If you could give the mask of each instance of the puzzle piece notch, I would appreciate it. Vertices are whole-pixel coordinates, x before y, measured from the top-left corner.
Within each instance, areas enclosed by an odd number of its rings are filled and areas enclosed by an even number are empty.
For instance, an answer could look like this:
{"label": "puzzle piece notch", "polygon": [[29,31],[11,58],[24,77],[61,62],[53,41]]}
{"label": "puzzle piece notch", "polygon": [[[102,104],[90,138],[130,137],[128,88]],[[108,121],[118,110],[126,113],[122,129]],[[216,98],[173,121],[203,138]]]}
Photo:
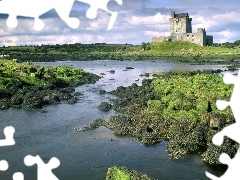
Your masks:
{"label": "puzzle piece notch", "polygon": [[235,76],[229,73],[226,73],[223,77],[223,79],[224,83],[229,84],[234,84],[232,95],[229,102],[221,100],[217,100],[216,105],[219,110],[223,110],[228,106],[230,106],[232,110],[233,114],[235,118],[235,123],[230,125],[226,127],[215,135],[214,134],[213,140],[212,140],[214,144],[219,146],[223,143],[224,139],[224,136],[226,136],[230,138],[239,143],[240,143],[240,136],[237,135],[240,128],[240,112],[238,107],[238,103],[240,99],[240,72],[235,78]]}
{"label": "puzzle piece notch", "polygon": [[10,126],[6,126],[8,127],[5,127],[3,133],[4,131],[5,139],[1,139],[0,142],[0,146],[7,146],[14,145],[15,143],[13,136],[14,136],[15,131],[14,127]]}
{"label": "puzzle piece notch", "polygon": [[44,163],[40,157],[41,156],[34,156],[28,155],[24,158],[24,162],[26,166],[34,166],[32,165],[37,164],[38,168],[37,173],[38,180],[60,180],[52,173],[52,169],[53,169],[57,168],[60,164],[60,161],[55,157],[51,158],[49,162],[46,164]]}
{"label": "puzzle piece notch", "polygon": [[[221,100],[216,101],[217,108],[220,110],[224,110],[227,106],[230,106],[232,110],[233,114],[235,118],[235,123],[232,124],[226,127],[216,134],[214,135],[212,140],[215,145],[221,146],[224,140],[225,136],[230,138],[237,142],[238,143],[240,143],[240,137],[238,134],[240,127],[240,112],[238,109],[238,103],[240,100],[240,72],[236,77],[229,73],[226,73],[223,78],[224,82],[227,84],[234,84],[232,95],[229,102]],[[224,153],[220,154],[219,161],[223,164],[229,165],[227,171],[221,177],[217,177],[207,172],[205,172],[206,176],[211,179],[214,180],[226,180],[230,179],[232,180],[236,180],[240,178],[240,173],[239,169],[240,163],[240,148],[239,148],[234,158],[232,159],[230,158],[228,154]]]}
{"label": "puzzle piece notch", "polygon": [[226,172],[221,177],[217,177],[206,171],[205,173],[207,177],[213,180],[230,180],[228,179],[234,180],[238,180],[240,176],[239,165],[240,167],[240,150],[239,148],[234,158],[231,159],[228,154],[224,153],[221,154],[219,158],[219,161],[223,164],[224,164],[228,165],[228,168]]}
{"label": "puzzle piece notch", "polygon": [[229,73],[226,73],[223,77],[223,79],[224,83],[229,84],[234,84],[234,89],[233,87],[232,95],[229,102],[221,100],[218,100],[216,103],[218,109],[223,110],[228,106],[230,106],[232,110],[233,114],[235,118],[236,123],[239,122],[240,124],[240,112],[238,107],[238,103],[240,100],[240,74],[239,72],[237,76],[235,76]]}
{"label": "puzzle piece notch", "polygon": [[24,180],[24,176],[21,172],[17,172],[13,174],[13,180]]}
{"label": "puzzle piece notch", "polygon": [[[79,2],[85,3],[90,5],[91,7],[87,10],[86,14],[87,18],[92,19],[96,18],[97,17],[97,13],[98,9],[101,9],[111,14],[111,15],[107,30],[113,29],[112,28],[116,20],[118,13],[116,12],[110,11],[107,7],[107,6],[110,1],[111,0],[100,0],[102,1],[96,0],[76,0]],[[120,5],[122,5],[123,4],[122,0],[114,0]]]}
{"label": "puzzle piece notch", "polygon": [[34,18],[34,29],[37,31],[41,30],[44,28],[44,24],[42,20],[39,19],[40,16],[49,11],[52,9],[55,9],[61,19],[66,22],[67,25],[72,28],[75,29],[79,27],[80,22],[77,18],[71,17],[69,17],[74,1],[75,0],[24,0],[18,1],[20,0],[3,0],[1,1],[0,2],[0,13],[9,14],[9,16],[6,22],[7,26],[11,28],[15,28],[18,24],[17,16],[27,17]]}

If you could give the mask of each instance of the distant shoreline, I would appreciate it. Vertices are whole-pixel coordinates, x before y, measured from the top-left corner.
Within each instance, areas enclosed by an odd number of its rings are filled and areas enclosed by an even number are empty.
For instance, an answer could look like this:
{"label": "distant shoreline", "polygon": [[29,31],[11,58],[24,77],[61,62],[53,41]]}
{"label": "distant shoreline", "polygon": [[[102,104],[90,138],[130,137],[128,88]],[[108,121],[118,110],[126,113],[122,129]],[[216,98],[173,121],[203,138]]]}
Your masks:
{"label": "distant shoreline", "polygon": [[18,46],[0,47],[0,57],[6,59],[6,58],[13,59],[17,60],[21,62],[31,61],[36,62],[41,62],[48,61],[46,62],[63,61],[69,60],[76,61],[101,60],[171,60],[179,62],[196,62],[200,61],[203,63],[212,63],[211,60],[224,60],[229,61],[240,60],[240,51],[237,45],[236,46],[224,44],[224,45],[215,44],[215,46],[205,47],[197,45],[192,43],[180,41],[174,42],[162,42],[142,43],[142,45],[122,44],[108,44],[104,43],[88,44],[82,44],[78,43],[74,44],[52,45],[30,46]]}

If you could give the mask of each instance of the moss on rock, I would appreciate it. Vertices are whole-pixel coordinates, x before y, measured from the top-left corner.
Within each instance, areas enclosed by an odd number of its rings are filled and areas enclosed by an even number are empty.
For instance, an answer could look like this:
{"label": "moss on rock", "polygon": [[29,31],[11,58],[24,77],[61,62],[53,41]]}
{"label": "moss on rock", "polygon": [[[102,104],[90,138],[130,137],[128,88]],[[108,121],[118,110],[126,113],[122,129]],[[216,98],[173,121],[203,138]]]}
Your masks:
{"label": "moss on rock", "polygon": [[107,174],[106,176],[106,180],[154,180],[152,179],[145,174],[143,174],[134,170],[129,170],[129,169],[125,167],[121,167],[113,166],[115,167],[108,168]]}

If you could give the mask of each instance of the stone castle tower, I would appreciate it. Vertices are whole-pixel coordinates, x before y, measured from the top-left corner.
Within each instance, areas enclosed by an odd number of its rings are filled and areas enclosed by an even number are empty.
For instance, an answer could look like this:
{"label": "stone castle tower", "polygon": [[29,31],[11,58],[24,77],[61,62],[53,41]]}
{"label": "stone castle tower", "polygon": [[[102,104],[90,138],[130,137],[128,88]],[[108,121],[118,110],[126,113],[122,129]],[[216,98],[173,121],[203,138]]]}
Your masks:
{"label": "stone castle tower", "polygon": [[155,37],[151,40],[154,42],[171,41],[178,41],[176,40],[183,41],[187,41],[198,44],[202,46],[211,45],[213,44],[213,36],[206,35],[206,32],[204,28],[198,28],[196,33],[192,33],[192,18],[189,18],[189,17],[188,13],[184,13],[176,14],[175,12],[171,12],[171,18],[169,19],[170,23],[170,36]]}

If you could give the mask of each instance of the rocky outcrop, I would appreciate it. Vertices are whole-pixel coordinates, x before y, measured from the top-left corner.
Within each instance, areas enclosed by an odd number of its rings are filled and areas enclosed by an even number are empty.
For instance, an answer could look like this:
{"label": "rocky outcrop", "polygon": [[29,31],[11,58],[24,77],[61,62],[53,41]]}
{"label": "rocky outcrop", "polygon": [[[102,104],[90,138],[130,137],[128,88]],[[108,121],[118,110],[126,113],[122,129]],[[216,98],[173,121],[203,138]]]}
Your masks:
{"label": "rocky outcrop", "polygon": [[[234,156],[239,146],[236,142],[226,138],[222,146],[218,147],[213,144],[212,141],[213,136],[222,129],[234,122],[234,117],[230,114],[223,114],[212,111],[212,108],[207,108],[208,116],[204,115],[202,121],[196,121],[187,116],[177,120],[170,118],[164,118],[160,115],[146,110],[148,100],[152,100],[160,98],[153,90],[150,85],[152,80],[142,80],[142,86],[139,86],[135,83],[128,87],[121,86],[109,93],[111,93],[118,96],[118,99],[111,100],[114,110],[121,112],[121,114],[111,117],[106,121],[98,121],[88,126],[95,128],[100,126],[104,126],[110,129],[118,136],[130,136],[135,137],[147,147],[165,140],[169,141],[166,148],[171,158],[177,159],[189,154],[199,154],[205,163],[215,165],[220,163],[218,159],[221,153],[225,152],[232,157]],[[185,73],[186,76],[193,76],[202,73],[200,70],[196,72]],[[160,76],[161,78],[170,77],[177,73],[169,73]],[[90,128],[84,128],[85,131]]]}

